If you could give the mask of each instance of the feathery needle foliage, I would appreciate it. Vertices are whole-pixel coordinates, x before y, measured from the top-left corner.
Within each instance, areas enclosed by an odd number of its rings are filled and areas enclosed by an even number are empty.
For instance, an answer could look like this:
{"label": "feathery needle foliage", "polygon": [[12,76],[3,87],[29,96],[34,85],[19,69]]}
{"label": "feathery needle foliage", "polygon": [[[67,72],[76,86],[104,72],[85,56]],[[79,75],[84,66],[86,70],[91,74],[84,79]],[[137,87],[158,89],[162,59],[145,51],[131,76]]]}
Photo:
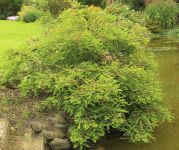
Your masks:
{"label": "feathery needle foliage", "polygon": [[10,86],[15,86],[19,87],[23,95],[38,97],[42,96],[46,98],[42,103],[42,105],[52,109],[62,109],[66,111],[73,120],[70,124],[69,135],[74,147],[82,149],[89,147],[91,143],[96,143],[102,137],[109,133],[111,128],[116,129],[124,135],[129,137],[130,141],[135,142],[148,142],[153,139],[152,132],[159,122],[164,121],[170,121],[172,117],[169,111],[163,104],[160,86],[155,77],[153,62],[151,58],[144,54],[142,47],[148,40],[146,28],[142,27],[137,23],[132,23],[130,20],[130,25],[126,26],[129,20],[123,19],[118,20],[116,16],[109,14],[96,7],[89,7],[82,9],[68,9],[61,14],[58,19],[53,22],[46,32],[46,34],[36,41],[32,41],[27,48],[22,51],[15,51],[9,55],[9,63],[10,69],[4,70],[1,79],[1,83]]}

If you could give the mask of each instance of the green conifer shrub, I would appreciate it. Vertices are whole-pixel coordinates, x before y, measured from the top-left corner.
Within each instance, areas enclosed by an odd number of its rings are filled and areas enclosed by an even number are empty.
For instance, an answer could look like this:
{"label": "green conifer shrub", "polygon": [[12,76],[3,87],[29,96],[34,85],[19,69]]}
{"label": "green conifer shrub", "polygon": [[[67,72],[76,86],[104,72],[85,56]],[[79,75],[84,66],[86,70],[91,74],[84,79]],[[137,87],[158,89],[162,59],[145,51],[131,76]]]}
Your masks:
{"label": "green conifer shrub", "polygon": [[[37,41],[34,41],[22,51],[15,51],[9,55],[9,64],[1,75],[1,83],[10,87],[17,86],[23,95],[33,97],[46,97],[42,104],[49,109],[65,110],[72,119],[69,130],[69,137],[75,148],[83,149],[98,141],[102,137],[109,133],[111,128],[116,129],[125,136],[129,137],[131,142],[148,142],[153,139],[152,133],[154,129],[160,122],[167,121],[171,121],[172,116],[163,103],[160,85],[157,81],[155,74],[155,70],[152,58],[145,54],[142,47],[148,40],[148,36],[146,28],[142,27],[137,23],[132,25],[132,21],[127,27],[128,20],[118,20],[116,16],[107,13],[95,7],[90,7],[82,9],[70,9],[63,12],[57,20],[55,20],[44,36],[40,37]],[[143,32],[139,32],[141,28]]]}

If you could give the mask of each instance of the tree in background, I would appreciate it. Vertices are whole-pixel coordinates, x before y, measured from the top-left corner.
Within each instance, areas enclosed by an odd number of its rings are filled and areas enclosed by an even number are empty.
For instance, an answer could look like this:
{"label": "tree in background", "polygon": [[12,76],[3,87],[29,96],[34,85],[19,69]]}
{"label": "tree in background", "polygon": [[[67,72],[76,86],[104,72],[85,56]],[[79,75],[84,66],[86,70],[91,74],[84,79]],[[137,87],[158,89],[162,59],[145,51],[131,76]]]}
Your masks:
{"label": "tree in background", "polygon": [[6,19],[6,17],[12,15],[16,15],[17,13],[20,9],[23,3],[23,1],[21,0],[0,0],[0,19]]}

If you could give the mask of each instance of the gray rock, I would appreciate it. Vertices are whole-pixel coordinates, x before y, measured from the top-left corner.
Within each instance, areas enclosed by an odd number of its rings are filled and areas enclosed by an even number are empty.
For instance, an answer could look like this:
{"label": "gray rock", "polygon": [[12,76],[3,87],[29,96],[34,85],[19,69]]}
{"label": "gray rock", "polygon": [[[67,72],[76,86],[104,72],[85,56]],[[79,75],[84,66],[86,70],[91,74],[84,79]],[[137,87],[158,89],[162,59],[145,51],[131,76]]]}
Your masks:
{"label": "gray rock", "polygon": [[35,132],[42,132],[44,130],[49,128],[48,124],[44,122],[43,123],[39,122],[32,122],[31,125],[32,130]]}
{"label": "gray rock", "polygon": [[66,136],[64,132],[60,130],[50,131],[44,130],[42,133],[42,135],[45,139],[50,140],[52,140],[56,138],[64,138]]}
{"label": "gray rock", "polygon": [[68,140],[56,138],[54,140],[50,142],[50,145],[56,149],[54,150],[67,150],[71,148],[71,145]]}
{"label": "gray rock", "polygon": [[65,124],[66,122],[66,121],[62,115],[56,115],[55,117],[49,118],[47,119],[51,125],[60,124]]}
{"label": "gray rock", "polygon": [[11,127],[10,130],[11,134],[15,135],[16,133],[17,135],[17,131],[15,127]]}
{"label": "gray rock", "polygon": [[54,127],[56,129],[62,130],[63,131],[67,131],[67,125],[65,124],[55,124]]}

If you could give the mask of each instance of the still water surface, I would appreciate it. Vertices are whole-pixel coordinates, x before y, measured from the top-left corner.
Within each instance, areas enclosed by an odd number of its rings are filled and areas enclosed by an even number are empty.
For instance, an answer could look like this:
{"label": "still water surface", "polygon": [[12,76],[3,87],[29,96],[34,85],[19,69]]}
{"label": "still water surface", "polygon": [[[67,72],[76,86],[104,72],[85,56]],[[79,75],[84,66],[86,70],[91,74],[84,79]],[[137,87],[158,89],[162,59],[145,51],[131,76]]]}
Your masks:
{"label": "still water surface", "polygon": [[104,141],[99,147],[97,150],[179,150],[179,40],[159,39],[153,39],[149,45],[149,47],[153,52],[154,50],[156,61],[158,62],[159,66],[159,74],[161,82],[163,86],[163,89],[165,101],[168,106],[172,109],[172,111],[175,115],[175,119],[173,123],[166,123],[162,125],[157,129],[156,130],[154,134],[156,138],[156,140],[150,144],[142,144],[138,145],[129,143],[128,141],[122,140],[120,138],[116,138]]}

